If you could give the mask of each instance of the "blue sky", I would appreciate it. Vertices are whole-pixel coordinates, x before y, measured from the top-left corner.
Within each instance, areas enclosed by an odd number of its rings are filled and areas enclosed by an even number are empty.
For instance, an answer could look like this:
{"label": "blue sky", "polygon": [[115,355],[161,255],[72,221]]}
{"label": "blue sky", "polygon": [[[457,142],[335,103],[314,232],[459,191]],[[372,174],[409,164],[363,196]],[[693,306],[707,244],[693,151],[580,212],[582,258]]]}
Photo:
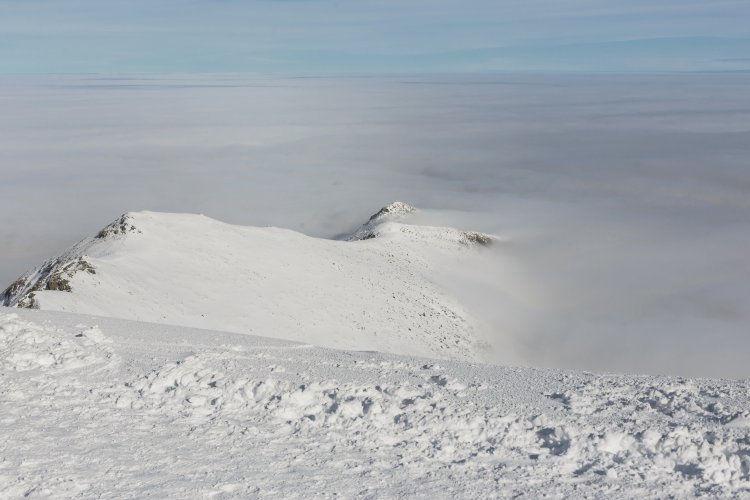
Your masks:
{"label": "blue sky", "polygon": [[0,0],[0,73],[249,72],[286,73],[489,72],[508,71],[561,72],[750,71],[750,2],[730,0],[617,0],[510,0],[431,0],[367,0],[349,1],[309,0],[126,0]]}

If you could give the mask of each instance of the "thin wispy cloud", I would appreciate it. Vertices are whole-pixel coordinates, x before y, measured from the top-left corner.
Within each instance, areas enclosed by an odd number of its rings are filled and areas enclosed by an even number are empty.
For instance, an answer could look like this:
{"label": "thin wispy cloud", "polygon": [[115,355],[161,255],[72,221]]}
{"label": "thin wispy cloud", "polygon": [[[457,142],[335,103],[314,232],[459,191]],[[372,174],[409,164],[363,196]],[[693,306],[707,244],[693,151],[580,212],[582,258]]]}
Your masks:
{"label": "thin wispy cloud", "polygon": [[454,0],[444,2],[372,0],[361,2],[306,1],[194,2],[148,2],[144,0],[100,2],[70,0],[26,2],[6,1],[0,3],[1,60],[3,73],[100,72],[232,72],[327,73],[429,71],[537,71],[576,72],[609,71],[696,71],[747,69],[747,63],[740,60],[750,47],[745,21],[750,15],[750,7],[744,2],[629,2],[477,1],[468,8],[465,3]]}

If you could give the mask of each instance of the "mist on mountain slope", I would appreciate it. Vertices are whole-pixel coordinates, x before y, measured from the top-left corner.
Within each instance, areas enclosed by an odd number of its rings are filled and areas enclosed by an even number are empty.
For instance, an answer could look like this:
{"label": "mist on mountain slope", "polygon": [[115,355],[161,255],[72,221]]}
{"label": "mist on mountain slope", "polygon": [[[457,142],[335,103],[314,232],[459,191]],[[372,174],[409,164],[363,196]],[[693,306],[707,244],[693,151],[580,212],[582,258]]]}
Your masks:
{"label": "mist on mountain slope", "polygon": [[422,208],[420,222],[490,232],[502,238],[480,267],[454,269],[446,262],[446,275],[435,276],[474,309],[496,341],[498,362],[617,371],[748,377],[742,353],[747,352],[750,305],[749,227],[750,88],[745,75],[685,75],[656,77],[409,77],[369,79],[321,79],[222,77],[145,77],[133,80],[86,77],[3,77],[0,104],[0,276],[5,286],[23,272],[128,210],[199,212],[233,223],[287,227],[315,236],[332,237],[351,230],[380,206],[399,198]]}

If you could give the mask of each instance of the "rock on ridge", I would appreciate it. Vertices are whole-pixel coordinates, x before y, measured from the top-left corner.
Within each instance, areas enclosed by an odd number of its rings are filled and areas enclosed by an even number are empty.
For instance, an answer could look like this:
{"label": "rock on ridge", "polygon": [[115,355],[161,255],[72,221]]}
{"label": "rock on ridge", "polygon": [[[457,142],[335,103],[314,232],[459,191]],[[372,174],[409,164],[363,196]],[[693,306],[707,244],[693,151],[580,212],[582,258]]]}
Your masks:
{"label": "rock on ridge", "polygon": [[415,207],[404,202],[396,201],[382,208],[376,213],[371,216],[360,228],[346,238],[346,241],[355,241],[371,239],[377,236],[375,229],[380,225],[388,221],[395,221],[403,219],[404,217],[417,211]]}
{"label": "rock on ridge", "polygon": [[125,213],[116,220],[105,227],[96,235],[96,239],[108,239],[125,236],[126,234],[135,232],[140,233],[142,232],[133,224],[133,216],[129,213]]}
{"label": "rock on ridge", "polygon": [[[27,308],[38,308],[34,293],[43,290],[72,292],[70,281],[77,273],[82,272],[90,274],[96,274],[95,268],[85,257],[77,252],[84,245],[80,244],[58,258],[49,260],[40,266],[22,276],[12,283],[0,296],[0,305],[5,306]],[[81,243],[89,243],[88,239]]]}
{"label": "rock on ridge", "polygon": [[[419,210],[415,207],[404,202],[396,201],[382,208],[358,229],[346,238],[346,241],[357,241],[373,239],[378,237],[386,232],[385,227],[387,223],[398,223],[408,216]],[[400,232],[414,236],[418,235],[423,239],[434,239],[452,241],[464,246],[488,246],[492,244],[493,237],[484,233],[473,231],[466,231],[450,228],[440,228],[425,226],[409,226],[402,224],[397,224]]]}
{"label": "rock on ridge", "polygon": [[406,203],[398,201],[396,201],[380,209],[377,213],[370,217],[369,221],[375,221],[387,218],[392,219],[396,217],[400,217],[418,211],[415,207]]}
{"label": "rock on ridge", "polygon": [[77,273],[82,272],[90,274],[96,274],[96,269],[86,258],[86,253],[97,241],[123,238],[127,233],[142,233],[134,224],[134,217],[129,213],[125,213],[116,220],[106,226],[93,238],[86,238],[75,245],[58,257],[46,261],[40,266],[31,270],[16,280],[0,294],[0,306],[14,306],[24,308],[37,308],[38,304],[35,298],[35,292],[46,290],[54,291],[73,292],[70,281]]}

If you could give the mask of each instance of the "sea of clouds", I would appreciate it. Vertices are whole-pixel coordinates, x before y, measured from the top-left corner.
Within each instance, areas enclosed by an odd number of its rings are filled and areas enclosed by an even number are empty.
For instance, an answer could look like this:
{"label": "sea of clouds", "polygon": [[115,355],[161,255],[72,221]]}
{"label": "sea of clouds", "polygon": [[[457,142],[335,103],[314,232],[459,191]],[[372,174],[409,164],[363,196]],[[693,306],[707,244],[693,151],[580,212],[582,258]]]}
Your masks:
{"label": "sea of clouds", "polygon": [[488,231],[503,239],[486,254],[481,265],[436,277],[468,303],[495,345],[497,362],[614,371],[740,377],[750,376],[746,361],[750,336],[750,76],[741,74],[689,74],[662,76],[418,76],[311,78],[223,75],[201,76],[4,76],[0,84],[0,289],[31,267],[97,230],[126,210],[196,212],[237,224],[282,226],[320,237],[333,237],[356,227],[378,208],[397,199],[423,208],[419,222]]}

